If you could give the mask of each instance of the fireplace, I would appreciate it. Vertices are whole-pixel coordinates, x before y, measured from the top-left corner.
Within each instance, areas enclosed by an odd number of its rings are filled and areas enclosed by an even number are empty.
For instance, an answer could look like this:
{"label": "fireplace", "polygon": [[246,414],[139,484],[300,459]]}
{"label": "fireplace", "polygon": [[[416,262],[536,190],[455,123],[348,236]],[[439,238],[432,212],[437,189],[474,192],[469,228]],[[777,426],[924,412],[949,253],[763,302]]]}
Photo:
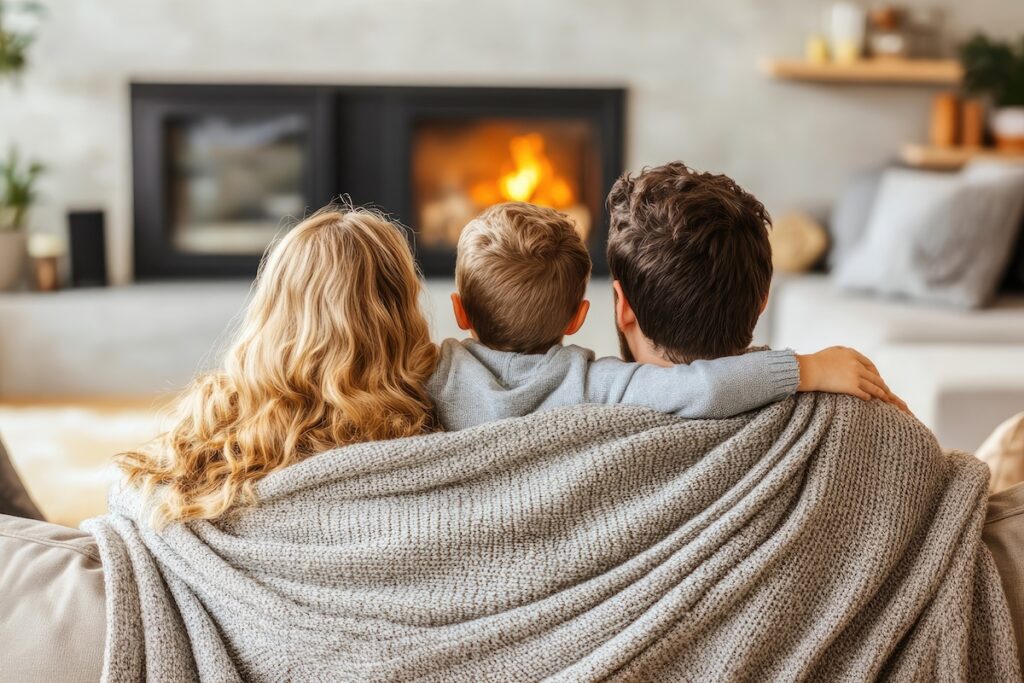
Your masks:
{"label": "fireplace", "polygon": [[456,245],[462,228],[471,218],[490,205],[506,201],[527,201],[555,208],[573,217],[582,236],[587,240],[599,209],[595,201],[601,192],[600,163],[592,125],[583,119],[558,119],[528,120],[482,118],[469,121],[422,121],[414,127],[412,154],[413,223],[417,228],[419,244],[428,249],[451,249]]}
{"label": "fireplace", "polygon": [[138,84],[132,85],[135,269],[137,279],[253,276],[264,248],[291,221],[341,195],[358,205],[373,204],[407,225],[420,266],[426,275],[451,276],[459,232],[466,222],[489,205],[508,200],[529,201],[555,208],[573,217],[594,258],[595,272],[603,273],[607,227],[603,198],[622,167],[623,90],[615,89],[467,88]]}

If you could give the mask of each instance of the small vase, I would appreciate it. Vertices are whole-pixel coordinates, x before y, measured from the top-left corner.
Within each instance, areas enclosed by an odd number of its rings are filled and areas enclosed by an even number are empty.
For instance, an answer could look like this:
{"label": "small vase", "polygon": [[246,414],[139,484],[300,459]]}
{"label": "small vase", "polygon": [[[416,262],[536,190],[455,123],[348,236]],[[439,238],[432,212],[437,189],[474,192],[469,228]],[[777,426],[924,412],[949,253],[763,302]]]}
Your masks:
{"label": "small vase", "polygon": [[18,211],[12,207],[6,206],[0,206],[0,232],[17,232],[20,226],[17,225]]}
{"label": "small vase", "polygon": [[963,100],[960,110],[960,137],[959,144],[964,147],[973,148],[980,148],[984,144],[985,126],[985,106],[982,100],[975,98]]}
{"label": "small vase", "polygon": [[1019,152],[1024,152],[1024,106],[1015,106],[1011,107],[1001,107],[994,110],[991,119],[991,125],[998,149],[1006,151]]}
{"label": "small vase", "polygon": [[0,234],[0,291],[7,291],[15,289],[23,280],[26,255],[26,242],[24,233],[20,231],[2,230]]}
{"label": "small vase", "polygon": [[958,139],[960,104],[958,96],[954,91],[936,95],[933,100],[931,113],[930,130],[930,143],[936,147],[951,147],[955,145]]}

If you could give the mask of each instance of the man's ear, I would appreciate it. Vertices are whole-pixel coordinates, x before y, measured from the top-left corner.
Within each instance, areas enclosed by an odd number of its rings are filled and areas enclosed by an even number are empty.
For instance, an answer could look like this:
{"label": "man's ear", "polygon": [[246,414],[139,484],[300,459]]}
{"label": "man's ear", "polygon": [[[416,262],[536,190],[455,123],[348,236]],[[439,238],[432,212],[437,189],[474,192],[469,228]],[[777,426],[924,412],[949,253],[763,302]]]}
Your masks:
{"label": "man's ear", "polygon": [[615,322],[617,327],[620,331],[624,332],[637,324],[636,316],[624,294],[621,286],[620,281],[616,280],[612,282],[615,302]]}
{"label": "man's ear", "polygon": [[584,298],[577,311],[567,327],[564,333],[566,336],[576,334],[585,322],[590,306],[590,302]]}
{"label": "man's ear", "polygon": [[453,308],[454,316],[458,325],[461,330],[468,331],[473,329],[470,319],[462,303],[460,295],[456,292],[452,292],[451,299]]}

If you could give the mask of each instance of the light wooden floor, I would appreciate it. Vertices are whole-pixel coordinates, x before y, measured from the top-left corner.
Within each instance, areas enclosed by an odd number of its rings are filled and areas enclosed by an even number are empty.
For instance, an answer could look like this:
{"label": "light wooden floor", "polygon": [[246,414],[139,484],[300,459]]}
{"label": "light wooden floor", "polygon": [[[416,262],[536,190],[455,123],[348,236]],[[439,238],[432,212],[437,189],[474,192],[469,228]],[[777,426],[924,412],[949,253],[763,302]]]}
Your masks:
{"label": "light wooden floor", "polygon": [[14,465],[30,493],[49,521],[75,527],[83,520],[105,512],[107,488],[119,477],[111,459],[118,452],[137,447],[151,439],[167,427],[167,398],[146,397],[134,399],[32,400],[0,401],[0,432]]}

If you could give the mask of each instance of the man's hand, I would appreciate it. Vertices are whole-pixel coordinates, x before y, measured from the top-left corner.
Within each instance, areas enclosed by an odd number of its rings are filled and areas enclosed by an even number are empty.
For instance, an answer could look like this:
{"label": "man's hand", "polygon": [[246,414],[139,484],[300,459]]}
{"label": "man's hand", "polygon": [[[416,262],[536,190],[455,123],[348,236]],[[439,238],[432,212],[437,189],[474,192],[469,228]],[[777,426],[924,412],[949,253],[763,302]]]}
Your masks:
{"label": "man's hand", "polygon": [[867,401],[875,398],[895,405],[905,412],[910,412],[906,405],[901,399],[891,392],[875,366],[868,358],[851,348],[837,346],[824,349],[816,353],[808,355],[796,355],[800,373],[798,392],[816,391],[849,394]]}

